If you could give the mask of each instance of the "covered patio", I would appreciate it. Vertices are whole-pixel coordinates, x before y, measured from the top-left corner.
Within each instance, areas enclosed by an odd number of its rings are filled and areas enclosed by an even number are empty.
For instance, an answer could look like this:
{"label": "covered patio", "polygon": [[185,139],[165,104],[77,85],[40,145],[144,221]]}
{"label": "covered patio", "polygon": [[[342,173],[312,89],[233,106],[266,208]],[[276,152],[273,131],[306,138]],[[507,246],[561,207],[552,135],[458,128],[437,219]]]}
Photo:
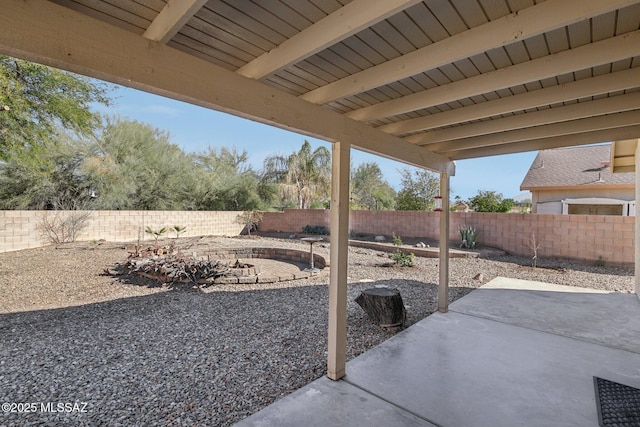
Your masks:
{"label": "covered patio", "polygon": [[[439,366],[463,367],[468,359],[456,359],[447,349],[465,349],[465,336],[478,344],[466,350],[482,373],[472,392],[485,394],[489,406],[500,403],[500,394],[488,394],[490,384],[526,401],[532,389],[521,388],[501,361],[500,351],[511,352],[510,361],[533,355],[527,348],[541,348],[545,362],[527,378],[542,382],[535,393],[540,400],[557,404],[564,388],[548,391],[555,376],[542,373],[547,364],[562,371],[561,360],[550,355],[594,354],[584,365],[590,372],[605,359],[604,369],[640,384],[627,367],[638,353],[581,341],[540,330],[509,324],[497,313],[498,321],[461,310],[448,313],[449,177],[455,173],[455,160],[609,141],[625,140],[625,149],[611,165],[636,170],[639,163],[640,109],[640,0],[299,0],[237,1],[215,0],[8,0],[2,2],[0,52],[244,117],[333,142],[333,160],[327,376],[332,380],[347,379],[338,383],[320,382],[328,387],[352,387],[356,380],[366,390],[376,378],[375,365],[390,363],[384,357],[410,355],[405,365],[428,370],[430,377],[413,388],[411,370],[394,380],[398,404],[417,421],[456,425],[457,418],[431,419],[433,412],[411,406],[428,402],[455,416],[490,416],[498,412],[490,407],[477,407],[449,391],[456,384],[467,384],[459,369],[439,370]],[[441,173],[443,208],[440,218],[439,313],[351,364],[346,373],[346,305],[350,151],[352,147]],[[485,301],[486,309],[504,306],[506,295],[530,295],[529,291],[486,291],[497,297]],[[532,421],[531,413],[516,413],[503,419],[503,426]],[[640,228],[636,219],[636,266],[640,261]],[[588,372],[573,384],[584,394]],[[465,321],[473,331],[487,331],[483,334],[460,330]],[[616,297],[608,314],[620,311]],[[563,316],[574,305],[561,303]],[[560,410],[558,406],[548,406],[548,415]],[[636,273],[636,292],[640,291],[640,274]],[[474,302],[485,292],[476,292],[469,301]],[[601,327],[602,318],[596,318],[592,328]],[[380,402],[391,399],[378,391]],[[512,342],[504,338],[517,329]],[[616,325],[623,336],[627,325]],[[598,360],[601,351],[612,357]],[[635,198],[640,194],[638,173]]]}
{"label": "covered patio", "polygon": [[391,426],[540,426],[599,426],[594,376],[640,389],[640,304],[635,295],[611,293],[590,289],[503,278],[497,278],[452,304],[447,314],[436,313],[348,363],[345,378],[336,382],[321,378],[237,424],[241,426],[337,426],[342,425]]}

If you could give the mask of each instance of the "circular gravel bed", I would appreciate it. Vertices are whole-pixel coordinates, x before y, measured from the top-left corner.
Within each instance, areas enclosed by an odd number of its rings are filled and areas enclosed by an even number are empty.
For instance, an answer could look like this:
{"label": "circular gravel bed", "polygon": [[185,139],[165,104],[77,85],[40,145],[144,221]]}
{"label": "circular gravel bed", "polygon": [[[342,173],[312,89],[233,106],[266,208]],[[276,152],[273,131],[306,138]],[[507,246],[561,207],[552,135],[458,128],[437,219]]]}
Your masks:
{"label": "circular gravel bed", "polygon": [[[328,280],[326,273],[307,279],[265,284],[223,285],[199,289],[188,286],[169,287],[138,279],[125,283],[102,273],[105,268],[125,259],[128,253],[124,244],[104,243],[96,248],[79,242],[58,249],[46,248],[0,254],[0,402],[15,402],[14,411],[0,414],[0,426],[42,425],[168,425],[179,426],[206,425],[228,426],[323,375],[326,368]],[[400,290],[407,310],[409,326],[435,311],[438,274],[437,258],[416,258],[415,268],[390,267],[388,254],[364,248],[349,248],[348,358],[353,358],[390,337],[392,333],[372,325],[358,305],[352,302],[364,288],[383,284]],[[455,300],[497,276],[510,277],[625,292],[633,290],[633,269],[564,264],[544,264],[533,270],[526,259],[507,256],[494,259],[460,258],[450,260],[450,300]],[[309,246],[297,240],[262,238],[202,238],[182,241],[195,251],[213,245],[220,247],[280,247],[307,250]],[[314,249],[328,260],[328,243],[319,243]],[[482,272],[482,280],[473,279]]]}

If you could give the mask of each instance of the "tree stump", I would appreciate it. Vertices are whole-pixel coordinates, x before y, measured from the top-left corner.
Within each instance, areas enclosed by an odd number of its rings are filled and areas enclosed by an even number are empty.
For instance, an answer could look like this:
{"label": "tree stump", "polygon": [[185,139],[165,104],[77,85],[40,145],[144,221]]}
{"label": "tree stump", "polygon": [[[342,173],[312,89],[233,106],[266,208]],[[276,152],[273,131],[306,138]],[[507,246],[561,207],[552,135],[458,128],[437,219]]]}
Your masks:
{"label": "tree stump", "polygon": [[355,300],[367,314],[372,322],[382,327],[398,327],[404,324],[406,317],[406,311],[399,290],[382,287],[384,288],[372,288],[364,290]]}

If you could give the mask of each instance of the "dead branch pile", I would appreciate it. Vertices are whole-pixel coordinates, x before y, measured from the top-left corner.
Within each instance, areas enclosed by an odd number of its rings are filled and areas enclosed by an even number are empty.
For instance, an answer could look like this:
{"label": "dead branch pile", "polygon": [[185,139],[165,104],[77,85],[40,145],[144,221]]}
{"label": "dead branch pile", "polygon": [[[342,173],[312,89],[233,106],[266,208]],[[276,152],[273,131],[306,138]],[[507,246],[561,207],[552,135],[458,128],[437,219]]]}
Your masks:
{"label": "dead branch pile", "polygon": [[[210,285],[216,283],[224,283],[226,278],[246,274],[252,266],[237,260],[231,263],[219,260],[213,261],[209,259],[199,259],[194,256],[185,256],[173,247],[151,248],[144,249],[137,245],[129,256],[125,263],[117,263],[111,268],[105,269],[105,273],[114,276],[120,276],[134,274],[160,281],[164,283],[191,283],[199,285]],[[257,275],[257,268],[252,268],[251,272]]]}

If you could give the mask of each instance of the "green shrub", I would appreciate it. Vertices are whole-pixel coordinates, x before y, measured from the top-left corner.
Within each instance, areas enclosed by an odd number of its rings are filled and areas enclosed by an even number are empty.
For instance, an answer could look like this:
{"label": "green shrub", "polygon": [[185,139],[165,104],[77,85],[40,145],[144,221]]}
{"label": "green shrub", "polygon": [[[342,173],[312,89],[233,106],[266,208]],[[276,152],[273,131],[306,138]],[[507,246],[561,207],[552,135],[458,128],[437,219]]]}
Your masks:
{"label": "green shrub", "polygon": [[410,267],[414,266],[414,253],[407,254],[398,249],[390,256],[398,266],[403,267]]}
{"label": "green shrub", "polygon": [[176,239],[178,239],[180,234],[186,232],[186,226],[181,226],[175,225],[170,229],[176,233]]}
{"label": "green shrub", "polygon": [[403,244],[403,242],[400,236],[395,235],[395,233],[393,233],[392,236],[394,246],[402,246]]}
{"label": "green shrub", "polygon": [[329,231],[328,227],[327,227],[323,225],[306,225],[306,226],[302,228],[302,233],[307,234],[313,234],[328,235],[330,231]]}
{"label": "green shrub", "polygon": [[164,227],[158,230],[155,230],[150,227],[146,227],[145,232],[146,233],[151,235],[154,237],[154,241],[156,248],[158,245],[158,239],[167,231],[166,227]]}

